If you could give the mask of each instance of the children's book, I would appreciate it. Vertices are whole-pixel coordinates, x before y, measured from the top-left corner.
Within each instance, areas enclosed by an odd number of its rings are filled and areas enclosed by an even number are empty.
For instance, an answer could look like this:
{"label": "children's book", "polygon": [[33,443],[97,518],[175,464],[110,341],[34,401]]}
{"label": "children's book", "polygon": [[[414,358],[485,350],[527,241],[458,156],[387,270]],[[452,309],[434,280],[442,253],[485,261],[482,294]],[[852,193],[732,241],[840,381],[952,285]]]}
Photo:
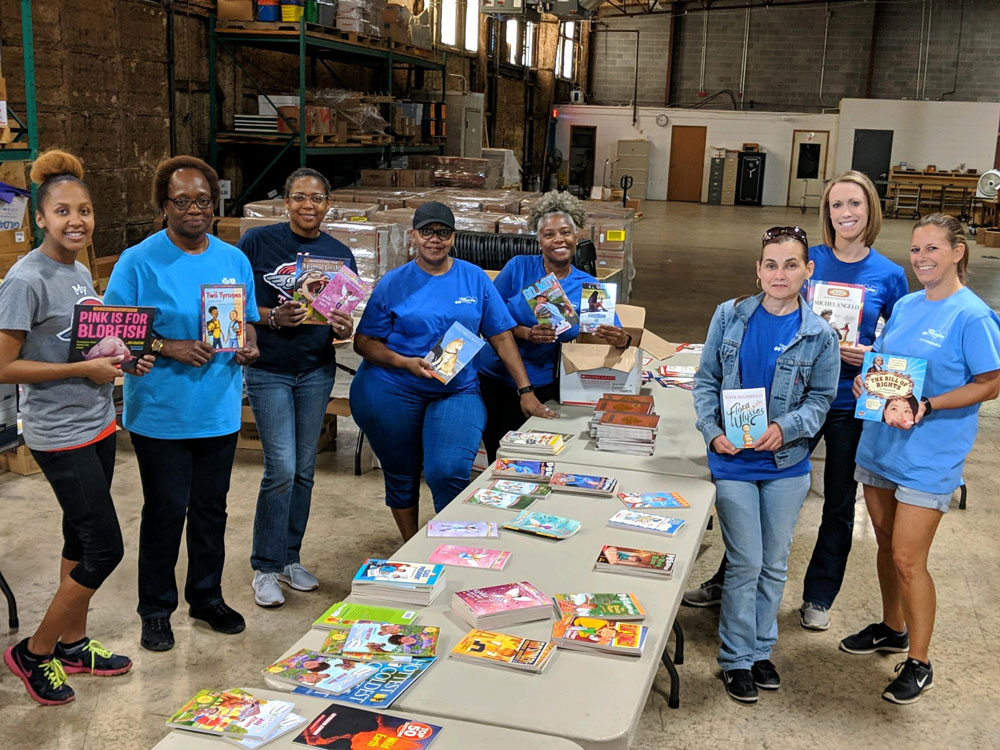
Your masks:
{"label": "children's book", "polygon": [[608,520],[607,525],[611,527],[658,534],[666,536],[674,536],[686,522],[684,520],[643,513],[629,509],[623,509],[618,511]]}
{"label": "children's book", "polygon": [[497,522],[475,521],[447,521],[429,520],[427,526],[427,537],[498,538],[499,536],[499,528]]}
{"label": "children's book", "polygon": [[492,477],[522,480],[532,480],[548,482],[554,472],[554,463],[550,461],[539,461],[520,459],[498,459],[492,468]]}
{"label": "children's book", "polygon": [[658,374],[664,377],[678,379],[692,379],[697,371],[697,365],[660,365],[658,369]]}
{"label": "children's book", "polygon": [[273,732],[266,737],[262,738],[254,738],[247,736],[240,738],[228,736],[224,736],[223,739],[237,746],[254,750],[290,732],[299,728],[307,722],[307,718],[295,713],[288,713],[275,728]]}
{"label": "children's book", "polygon": [[504,529],[516,531],[557,539],[566,539],[578,532],[581,527],[581,522],[576,520],[548,514],[524,510],[514,520],[503,524]]}
{"label": "children's book", "polygon": [[551,615],[553,605],[552,600],[527,581],[522,581],[455,592],[452,598],[451,608],[454,613],[473,626],[500,625],[507,625],[547,618]]}
{"label": "children's book", "polygon": [[333,628],[347,630],[357,621],[370,621],[395,624],[408,625],[414,622],[418,614],[415,610],[400,609],[384,606],[343,602],[336,602],[313,623],[313,627],[324,629]]}
{"label": "children's book", "polygon": [[432,375],[442,383],[449,383],[475,356],[485,343],[483,339],[457,321],[452,324],[439,341],[425,357],[432,367]]}
{"label": "children's book", "polygon": [[310,253],[297,253],[296,259],[295,276],[292,299],[307,308],[308,314],[303,323],[310,324],[327,324],[327,320],[312,307],[312,303],[323,291],[330,281],[344,266],[344,260],[310,255]]}
{"label": "children's book", "polygon": [[535,455],[558,455],[565,447],[562,435],[554,433],[545,433],[534,431],[508,431],[500,441],[500,448],[507,453]]}
{"label": "children's book", "polygon": [[275,680],[297,686],[303,686],[328,695],[336,695],[344,692],[376,673],[378,669],[373,665],[345,659],[332,655],[308,649],[302,649],[294,654],[267,667],[264,671],[265,675]]}
{"label": "children's book", "polygon": [[429,562],[451,565],[493,570],[502,570],[506,565],[510,557],[511,552],[491,549],[444,544],[436,548],[429,558]]}
{"label": "children's book", "polygon": [[352,626],[343,645],[341,653],[344,658],[365,661],[409,661],[416,658],[430,658],[435,656],[440,632],[439,628],[434,626],[404,625],[359,622]]}
{"label": "children's book", "polygon": [[754,388],[752,389],[727,389],[722,391],[722,414],[726,436],[737,450],[752,449],[755,443],[763,434],[767,427],[767,414],[766,393],[764,388]]}
{"label": "children's book", "polygon": [[675,554],[641,549],[623,547],[615,545],[604,545],[596,560],[594,569],[601,572],[620,573],[660,578],[671,578],[675,559]]}
{"label": "children's book", "polygon": [[865,353],[861,370],[862,386],[863,390],[856,403],[855,417],[871,421],[884,421],[891,424],[911,423],[918,409],[926,375],[927,363],[924,359],[870,351]]}
{"label": "children's book", "polygon": [[107,357],[119,356],[123,358],[119,367],[124,371],[134,372],[139,359],[150,352],[154,337],[152,326],[155,307],[130,307],[76,304],[74,308],[70,339],[69,363]]}
{"label": "children's book", "polygon": [[314,299],[310,302],[312,310],[328,322],[334,309],[350,316],[355,309],[372,292],[372,287],[364,281],[346,265],[343,265]]}
{"label": "children's book", "polygon": [[236,284],[201,285],[201,324],[202,340],[211,345],[215,351],[229,352],[241,350],[245,344],[246,306],[246,293],[244,285]]}
{"label": "children's book", "polygon": [[594,494],[604,496],[612,496],[617,488],[617,479],[612,477],[557,472],[551,477],[550,486],[554,491],[576,492],[587,494]]}
{"label": "children's book", "polygon": [[479,489],[463,501],[467,503],[511,510],[522,510],[528,507],[536,500],[538,496],[528,495],[518,495],[487,489]]}
{"label": "children's book", "polygon": [[403,588],[418,588],[434,586],[443,575],[443,568],[439,565],[429,565],[417,563],[368,558],[360,567],[352,580],[352,586],[360,584],[372,584],[397,586]]}
{"label": "children's book", "polygon": [[691,506],[680,494],[673,492],[658,492],[654,493],[618,493],[619,498],[627,507],[635,509],[680,508],[687,508]]}
{"label": "children's book", "polygon": [[583,650],[594,650],[608,653],[632,656],[640,656],[648,633],[648,627],[632,622],[620,622],[589,616],[579,616],[569,615],[554,623],[552,631],[552,640],[560,647]]}
{"label": "children's book", "polygon": [[865,293],[865,288],[861,285],[816,280],[809,282],[808,295],[812,310],[829,324],[836,333],[841,346],[857,346]]}
{"label": "children's book", "polygon": [[492,632],[487,630],[473,629],[452,649],[451,656],[455,659],[508,667],[539,674],[546,668],[554,653],[555,647],[551,642],[534,640],[508,634]]}
{"label": "children's book", "polygon": [[576,310],[556,278],[554,274],[549,274],[523,290],[523,294],[529,307],[540,324],[552,325],[557,336],[576,325],[580,321]]}
{"label": "children's book", "polygon": [[[228,736],[224,735],[223,738],[241,747],[250,748],[256,748],[273,740],[305,722],[305,718],[292,713],[295,707],[294,703],[288,701],[268,700],[260,699],[260,712],[247,721],[248,734],[242,737]],[[254,699],[255,696],[239,688],[234,688],[226,692],[244,695]]]}
{"label": "children's book", "polygon": [[322,653],[340,656],[347,639],[350,628],[345,629],[332,629],[328,632],[320,649]]}
{"label": "children's book", "polygon": [[568,615],[596,617],[614,620],[639,620],[644,619],[646,614],[645,610],[637,598],[632,593],[566,593],[568,594],[554,594],[553,599],[560,617]]}
{"label": "children's book", "polygon": [[416,659],[406,663],[386,662],[367,663],[363,665],[377,671],[344,692],[337,695],[327,695],[306,686],[301,686],[294,689],[294,693],[326,698],[338,703],[376,708],[387,708],[428,669],[436,662],[436,658]]}
{"label": "children's book", "polygon": [[420,721],[363,710],[350,706],[330,705],[318,714],[292,742],[313,747],[329,747],[380,750],[425,750],[443,730],[440,726]]}
{"label": "children's book", "polygon": [[522,495],[533,495],[539,497],[544,497],[550,494],[551,490],[547,484],[535,482],[529,482],[514,480],[498,479],[489,484],[489,489],[500,492]]}
{"label": "children's book", "polygon": [[[264,701],[245,692],[236,690],[226,691],[201,690],[165,722],[169,727],[191,730],[220,736],[245,737],[266,737],[276,724],[293,709],[294,704],[283,701]],[[267,721],[257,719],[262,716],[267,717]]]}
{"label": "children's book", "polygon": [[600,325],[614,326],[617,283],[582,282],[582,298],[580,304],[580,332],[595,332]]}

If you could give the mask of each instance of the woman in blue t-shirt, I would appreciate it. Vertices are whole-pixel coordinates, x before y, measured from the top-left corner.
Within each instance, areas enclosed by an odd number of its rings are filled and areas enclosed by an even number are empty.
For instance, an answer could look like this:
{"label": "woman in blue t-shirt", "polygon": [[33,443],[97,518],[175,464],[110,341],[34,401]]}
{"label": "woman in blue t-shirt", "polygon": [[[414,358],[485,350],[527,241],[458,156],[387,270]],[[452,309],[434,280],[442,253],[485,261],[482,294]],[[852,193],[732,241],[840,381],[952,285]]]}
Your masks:
{"label": "woman in blue t-shirt", "polygon": [[[582,285],[586,282],[598,283],[595,278],[572,265],[577,243],[578,228],[584,225],[586,214],[580,201],[568,193],[551,192],[545,195],[532,206],[527,222],[536,230],[541,255],[515,256],[509,260],[493,282],[516,324],[512,331],[536,396],[543,403],[558,398],[557,369],[560,343],[578,338],[579,323],[559,334],[555,334],[556,318],[563,321],[562,310],[551,315],[552,323],[538,323],[537,310],[533,313],[522,291],[549,274],[555,275],[569,303],[579,305],[582,298]],[[498,356],[490,349],[479,354],[480,388],[488,415],[483,440],[489,460],[495,460],[500,440],[508,431],[518,429],[524,421],[515,384]],[[611,345],[625,349],[631,342],[630,336],[619,326],[601,325],[591,334]]]}
{"label": "woman in blue t-shirt", "polygon": [[[314,258],[340,260],[356,273],[356,260],[348,247],[320,229],[329,207],[330,182],[314,169],[300,168],[289,174],[284,187],[284,204],[290,221],[250,229],[237,244],[247,256],[253,269],[260,322],[256,326],[260,358],[245,370],[246,389],[263,446],[264,470],[257,499],[251,559],[255,603],[263,607],[277,607],[284,603],[280,582],[298,591],[313,591],[320,585],[315,576],[300,563],[300,550],[310,511],[317,446],[335,377],[334,339],[348,339],[353,333],[353,317],[338,310],[331,310],[328,325],[304,324],[311,309],[292,298],[297,255],[307,253]],[[327,276],[320,274],[320,283],[325,284]]]}
{"label": "woman in blue t-shirt", "polygon": [[[474,334],[484,336],[499,355],[519,388],[521,409],[526,416],[554,416],[535,396],[510,331],[515,325],[487,275],[480,268],[448,255],[454,241],[454,217],[448,206],[430,201],[416,210],[410,235],[417,252],[416,259],[385,275],[374,290],[357,329],[355,349],[364,359],[352,384],[350,397],[352,414],[380,460],[385,477],[386,499],[404,541],[413,536],[419,527],[418,505],[421,470],[432,492],[435,510],[440,511],[468,484],[486,419],[475,368],[471,363],[444,383],[432,376],[432,359],[446,353],[436,346],[455,321]],[[444,343],[444,348],[456,353],[454,341]]]}
{"label": "woman in blue t-shirt", "polygon": [[[717,308],[710,325],[693,388],[697,425],[709,447],[708,459],[717,491],[716,505],[725,544],[727,564],[719,629],[722,644],[718,657],[728,695],[741,702],[756,702],[759,688],[773,690],[780,686],[780,678],[769,657],[777,638],[777,613],[785,584],[788,556],[795,523],[810,484],[809,440],[820,428],[836,391],[839,351],[836,334],[828,324],[811,311],[799,292],[814,266],[808,259],[806,233],[798,227],[775,227],[764,233],[757,273],[761,294],[724,303]],[[748,421],[723,413],[722,402],[725,390],[763,388],[767,427],[750,448],[739,449],[727,435],[738,436]],[[749,419],[751,429],[762,427],[759,413]]]}
{"label": "woman in blue t-shirt", "polygon": [[[962,225],[951,216],[933,214],[923,217],[914,227],[910,251],[911,266],[924,289],[901,298],[874,348],[888,359],[895,355],[926,359],[926,373],[918,408],[911,420],[905,408],[879,422],[865,421],[857,453],[855,479],[864,485],[864,495],[878,545],[877,570],[882,598],[882,620],[841,641],[840,648],[849,653],[908,652],[908,658],[897,666],[897,675],[881,695],[887,701],[902,704],[914,703],[933,683],[933,671],[928,656],[936,609],[935,588],[926,564],[933,538],[954,491],[961,485],[964,462],[976,439],[979,405],[1000,395],[1000,317],[964,285],[969,252]],[[861,393],[862,375],[855,380],[855,397]]]}

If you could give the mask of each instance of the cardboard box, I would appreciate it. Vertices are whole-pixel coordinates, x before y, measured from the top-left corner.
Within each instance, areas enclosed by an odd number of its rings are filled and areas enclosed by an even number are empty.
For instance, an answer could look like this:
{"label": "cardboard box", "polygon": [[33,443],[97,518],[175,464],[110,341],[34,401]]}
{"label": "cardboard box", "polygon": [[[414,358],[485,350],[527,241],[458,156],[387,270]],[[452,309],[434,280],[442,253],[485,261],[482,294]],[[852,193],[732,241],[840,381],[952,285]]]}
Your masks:
{"label": "cardboard box", "polygon": [[990,248],[1000,248],[1000,230],[990,229],[980,229],[979,231],[982,235],[982,244]]}
{"label": "cardboard box", "polygon": [[0,452],[15,448],[19,441],[19,436],[17,414],[17,386],[12,384],[0,384]]}
{"label": "cardboard box", "polygon": [[392,187],[396,185],[396,170],[386,169],[361,169],[361,185],[364,187]]}
{"label": "cardboard box", "polygon": [[242,235],[241,224],[241,219],[237,217],[221,217],[214,220],[212,232],[220,239],[230,244],[236,244]]}
{"label": "cardboard box", "polygon": [[607,345],[571,343],[562,345],[560,360],[560,403],[564,404],[594,406],[604,393],[638,394],[641,386],[642,352],[638,347],[632,347],[622,350]]}
{"label": "cardboard box", "polygon": [[29,449],[23,443],[14,450],[0,455],[3,465],[6,470],[17,474],[26,476],[41,473],[41,469],[35,461]]}
{"label": "cardboard box", "polygon": [[248,21],[254,21],[254,4],[253,0],[218,0],[217,11],[217,20]]}
{"label": "cardboard box", "polygon": [[622,250],[625,248],[627,239],[627,228],[624,222],[602,221],[594,225],[594,241],[598,250]]}
{"label": "cardboard box", "polygon": [[[306,105],[306,127],[305,131],[307,135],[322,135],[335,133],[334,117],[330,107],[319,105]],[[301,131],[299,120],[300,108],[296,106],[278,106],[280,116],[277,123],[279,133],[288,134],[293,133],[292,126],[296,132]],[[290,121],[292,127],[288,126]],[[283,118],[287,118],[288,122]]]}
{"label": "cardboard box", "polygon": [[625,250],[613,250],[609,251],[603,250],[597,250],[596,255],[596,261],[598,269],[620,269],[624,267],[625,263]]}

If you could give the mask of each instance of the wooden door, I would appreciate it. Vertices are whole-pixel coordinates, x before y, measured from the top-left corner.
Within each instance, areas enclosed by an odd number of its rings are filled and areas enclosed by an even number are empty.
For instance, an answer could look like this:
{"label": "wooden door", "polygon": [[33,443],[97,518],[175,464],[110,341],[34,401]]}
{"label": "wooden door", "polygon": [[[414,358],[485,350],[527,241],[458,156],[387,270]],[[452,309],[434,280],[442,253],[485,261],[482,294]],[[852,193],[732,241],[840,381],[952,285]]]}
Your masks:
{"label": "wooden door", "polygon": [[701,202],[707,126],[675,126],[671,129],[671,142],[669,162],[667,200],[674,201]]}
{"label": "wooden door", "polygon": [[568,184],[577,188],[580,196],[589,196],[591,189],[594,185],[596,130],[594,126],[571,126],[568,174]]}

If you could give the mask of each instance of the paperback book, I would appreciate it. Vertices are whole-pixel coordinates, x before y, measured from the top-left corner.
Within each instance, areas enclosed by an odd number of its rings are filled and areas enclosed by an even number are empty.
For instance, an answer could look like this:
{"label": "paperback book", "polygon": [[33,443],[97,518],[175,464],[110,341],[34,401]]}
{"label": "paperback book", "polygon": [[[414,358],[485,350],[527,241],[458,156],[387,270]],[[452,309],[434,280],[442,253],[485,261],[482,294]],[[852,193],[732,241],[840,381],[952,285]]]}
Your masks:
{"label": "paperback book", "polygon": [[327,323],[331,317],[331,312],[336,310],[350,316],[355,309],[372,292],[372,287],[364,281],[346,265],[343,265],[311,302],[311,309]]}
{"label": "paperback book", "polygon": [[263,674],[273,680],[295,686],[304,686],[327,695],[337,695],[345,692],[377,672],[376,665],[353,661],[310,649],[301,649],[285,659],[280,660],[265,669]]}
{"label": "paperback book", "polygon": [[296,253],[295,280],[291,299],[298,302],[308,309],[308,314],[303,323],[327,325],[327,320],[312,307],[312,303],[324,290],[330,281],[344,266],[344,260],[311,255],[310,253]]}
{"label": "paperback book", "polygon": [[862,391],[856,402],[855,416],[860,419],[872,421],[884,421],[891,424],[911,423],[918,409],[926,375],[927,363],[925,359],[869,351],[865,353],[863,364],[861,369]]}
{"label": "paperback book", "polygon": [[593,617],[624,621],[641,620],[645,618],[646,612],[636,596],[630,593],[567,593],[553,595],[557,611],[561,618],[568,615]]}
{"label": "paperback book", "polygon": [[766,393],[764,388],[754,388],[752,389],[727,389],[722,391],[722,413],[726,436],[737,450],[752,449],[755,443],[763,434],[767,427],[767,412]]}
{"label": "paperback book", "polygon": [[673,492],[659,492],[655,493],[618,493],[619,498],[628,508],[637,509],[680,508],[687,508],[691,505],[680,494]]}
{"label": "paperback book", "polygon": [[544,433],[532,431],[508,431],[500,441],[500,449],[507,453],[533,455],[558,455],[565,447],[564,442],[561,435],[553,433]]}
{"label": "paperback book", "polygon": [[612,497],[617,489],[618,480],[612,477],[557,472],[553,474],[549,484],[553,491],[562,492],[569,492],[607,497]]}
{"label": "paperback book", "polygon": [[443,521],[429,520],[427,527],[427,537],[494,538],[499,537],[499,528],[497,522],[475,521]]}
{"label": "paperback book", "polygon": [[578,650],[586,650],[630,656],[641,656],[643,648],[648,632],[648,627],[632,622],[613,621],[597,617],[567,615],[553,625],[552,640],[560,647]]}
{"label": "paperback book", "polygon": [[245,345],[246,305],[246,293],[244,285],[234,284],[201,285],[201,329],[203,342],[210,344],[215,351],[232,352],[242,349]]}
{"label": "paperback book", "polygon": [[416,659],[406,663],[390,662],[374,662],[363,665],[377,670],[375,672],[343,693],[333,696],[321,693],[307,686],[301,686],[294,689],[294,693],[326,698],[338,703],[376,708],[387,708],[436,662],[436,658]]}
{"label": "paperback book", "polygon": [[553,273],[548,275],[526,288],[522,292],[529,307],[540,324],[552,326],[556,335],[563,333],[578,324],[579,320],[576,310]]}
{"label": "paperback book", "polygon": [[675,554],[610,545],[604,545],[596,558],[594,569],[600,572],[619,573],[659,578],[671,578],[675,561]]}
{"label": "paperback book", "polygon": [[555,539],[566,539],[577,533],[581,527],[580,521],[554,515],[524,510],[514,520],[503,524],[504,529],[522,532]]}
{"label": "paperback book", "polygon": [[857,346],[866,288],[862,285],[815,280],[809,282],[808,293],[812,310],[830,325],[836,333],[841,346]]}
{"label": "paperback book", "polygon": [[487,630],[473,629],[453,648],[451,657],[460,660],[506,667],[533,673],[541,673],[546,669],[555,651],[555,644]]}
{"label": "paperback book", "polygon": [[120,370],[134,372],[139,359],[150,352],[154,337],[152,326],[155,311],[154,307],[129,307],[76,304],[74,310],[70,338],[69,363],[107,357],[121,356]]}
{"label": "paperback book", "polygon": [[552,600],[527,581],[522,581],[455,592],[452,598],[451,608],[454,613],[466,622],[475,627],[504,626],[550,618],[553,605]]}
{"label": "paperback book", "polygon": [[301,727],[307,722],[307,718],[293,712],[288,714],[278,723],[273,732],[266,737],[262,738],[257,738],[248,736],[240,738],[224,736],[223,739],[237,746],[254,750],[267,744]]}
{"label": "paperback book", "polygon": [[512,510],[522,510],[531,506],[538,496],[530,495],[519,495],[487,489],[479,489],[463,501],[467,503],[477,505],[483,505],[491,507]]}
{"label": "paperback book", "polygon": [[420,721],[363,710],[350,706],[331,705],[322,710],[292,742],[305,746],[381,750],[425,750],[443,730],[440,726]]}
{"label": "paperback book", "polygon": [[452,324],[439,341],[425,357],[432,367],[432,375],[442,383],[449,383],[475,356],[485,343],[483,339],[457,321]]}
{"label": "paperback book", "polygon": [[168,718],[167,725],[173,728],[191,730],[223,737],[264,739],[275,732],[280,722],[294,709],[294,704],[286,701],[268,701],[257,698],[251,694],[237,689],[225,691],[201,690],[180,709]]}
{"label": "paperback book", "polygon": [[617,294],[617,284],[611,283],[589,282],[582,282],[582,296],[580,304],[580,331],[588,333],[596,331],[600,325],[614,326],[615,316],[615,302]]}
{"label": "paperback book", "polygon": [[491,549],[444,544],[436,548],[429,558],[429,562],[456,566],[469,567],[492,570],[502,570],[506,565],[510,557],[511,552]]}
{"label": "paperback book", "polygon": [[497,479],[490,484],[488,488],[495,491],[521,495],[532,495],[538,497],[544,497],[550,494],[551,490],[548,484],[536,482],[528,482],[515,480]]}
{"label": "paperback book", "polygon": [[365,661],[407,661],[435,657],[440,633],[440,629],[434,626],[404,625],[359,622],[352,626],[343,644],[341,655],[347,659]]}
{"label": "paperback book", "polygon": [[438,564],[427,564],[379,559],[367,559],[361,566],[352,580],[352,595],[356,597],[367,597],[396,600],[411,604],[425,606],[430,603],[445,589],[445,568]]}
{"label": "paperback book", "polygon": [[498,459],[492,467],[492,476],[496,478],[506,478],[522,480],[531,480],[548,482],[554,473],[554,463],[550,461],[539,461],[520,459]]}
{"label": "paperback book", "polygon": [[324,629],[334,629],[349,630],[354,623],[360,621],[369,621],[405,625],[413,624],[418,614],[415,610],[401,609],[376,605],[342,602],[336,602],[313,623],[313,627]]}
{"label": "paperback book", "polygon": [[629,509],[623,509],[616,512],[607,522],[607,526],[617,528],[657,534],[667,536],[674,536],[686,522],[684,520],[643,513]]}

